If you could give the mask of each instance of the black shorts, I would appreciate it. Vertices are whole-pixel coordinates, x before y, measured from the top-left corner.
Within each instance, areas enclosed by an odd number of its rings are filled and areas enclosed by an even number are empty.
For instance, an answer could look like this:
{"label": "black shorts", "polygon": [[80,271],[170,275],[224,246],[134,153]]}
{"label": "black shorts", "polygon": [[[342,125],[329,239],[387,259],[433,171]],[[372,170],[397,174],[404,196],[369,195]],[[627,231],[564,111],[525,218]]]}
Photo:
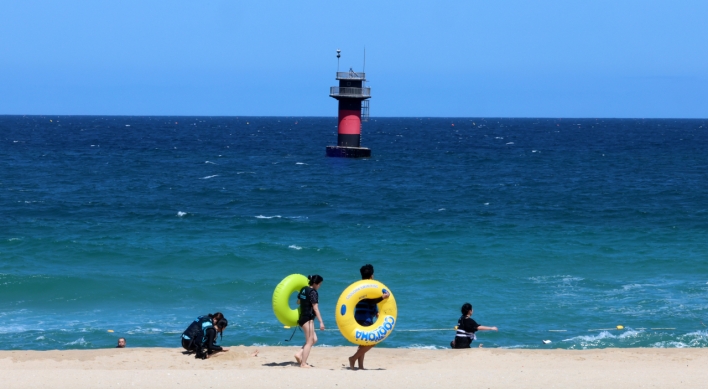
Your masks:
{"label": "black shorts", "polygon": [[301,327],[306,323],[309,321],[314,320],[315,317],[312,315],[302,315],[298,320],[298,325]]}
{"label": "black shorts", "polygon": [[196,351],[198,347],[196,343],[191,340],[189,340],[182,338],[182,342],[181,343],[183,348],[188,351]]}
{"label": "black shorts", "polygon": [[455,340],[450,343],[451,348],[458,349],[471,348],[471,345],[472,341],[470,338],[466,337],[455,337]]}

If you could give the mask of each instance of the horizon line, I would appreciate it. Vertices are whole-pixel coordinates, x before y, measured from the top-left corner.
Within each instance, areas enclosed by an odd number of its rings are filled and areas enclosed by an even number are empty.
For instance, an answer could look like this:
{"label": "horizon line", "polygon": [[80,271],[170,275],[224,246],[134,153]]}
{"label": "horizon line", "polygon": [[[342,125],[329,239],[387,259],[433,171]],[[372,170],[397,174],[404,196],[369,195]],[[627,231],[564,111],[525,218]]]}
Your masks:
{"label": "horizon line", "polygon": [[[597,120],[602,119],[625,120],[708,120],[708,117],[632,117],[628,116],[610,117],[563,116],[559,117],[542,116],[371,116],[368,121],[379,119],[417,119],[421,118],[434,119],[544,119],[561,120],[565,119],[580,120]],[[337,116],[301,115],[302,116],[290,115],[200,115],[179,114],[177,115],[159,114],[138,115],[134,114],[0,114],[0,117],[47,117],[51,116],[58,117],[172,117],[197,117],[230,118],[332,118],[336,120]]]}

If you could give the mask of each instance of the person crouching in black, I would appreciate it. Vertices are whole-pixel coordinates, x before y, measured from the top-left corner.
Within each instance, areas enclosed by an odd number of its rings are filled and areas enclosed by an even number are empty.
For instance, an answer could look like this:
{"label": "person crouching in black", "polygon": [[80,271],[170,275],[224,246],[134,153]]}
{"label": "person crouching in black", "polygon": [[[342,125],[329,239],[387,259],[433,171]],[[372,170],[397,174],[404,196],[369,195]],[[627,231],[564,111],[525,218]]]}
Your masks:
{"label": "person crouching in black", "polygon": [[194,321],[189,326],[182,334],[182,347],[188,351],[188,355],[195,351],[197,359],[206,359],[213,353],[227,350],[216,344],[216,336],[219,332],[223,338],[223,330],[228,326],[228,322],[222,313],[218,312],[217,313],[200,316]]}
{"label": "person crouching in black", "polygon": [[470,348],[472,343],[476,338],[475,332],[479,331],[498,331],[496,326],[491,327],[479,325],[475,320],[471,318],[474,309],[470,303],[464,303],[461,309],[462,316],[459,318],[455,339],[449,343],[452,349],[459,349]]}

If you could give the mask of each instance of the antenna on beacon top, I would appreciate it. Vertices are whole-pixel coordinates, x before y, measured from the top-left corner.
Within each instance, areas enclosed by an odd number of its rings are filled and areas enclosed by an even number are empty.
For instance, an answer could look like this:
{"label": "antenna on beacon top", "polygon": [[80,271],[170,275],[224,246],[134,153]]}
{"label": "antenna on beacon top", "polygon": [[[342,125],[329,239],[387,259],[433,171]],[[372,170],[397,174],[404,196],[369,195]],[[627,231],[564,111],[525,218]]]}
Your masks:
{"label": "antenna on beacon top", "polygon": [[365,73],[365,69],[366,57],[366,51],[364,46],[364,53],[363,66],[362,73]]}
{"label": "antenna on beacon top", "polygon": [[338,65],[337,68],[337,72],[339,72],[340,63],[341,51],[342,50],[338,49],[336,50],[337,54]]}

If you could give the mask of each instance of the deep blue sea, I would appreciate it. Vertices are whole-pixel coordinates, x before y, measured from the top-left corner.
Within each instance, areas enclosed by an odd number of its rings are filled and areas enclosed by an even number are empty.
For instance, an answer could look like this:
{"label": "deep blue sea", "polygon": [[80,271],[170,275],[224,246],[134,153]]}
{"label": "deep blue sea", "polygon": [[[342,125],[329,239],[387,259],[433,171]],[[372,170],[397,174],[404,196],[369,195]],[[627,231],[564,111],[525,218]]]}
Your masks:
{"label": "deep blue sea", "polygon": [[375,276],[395,294],[399,310],[397,327],[382,347],[444,348],[451,341],[462,303],[472,302],[479,324],[499,327],[499,333],[479,332],[477,341],[486,347],[578,349],[612,347],[707,347],[708,339],[708,120],[524,119],[470,118],[374,118],[363,126],[363,144],[373,150],[371,159],[325,158],[325,146],[336,143],[336,117],[172,117],[0,116],[0,349],[65,349],[114,347],[118,337],[127,337],[128,347],[179,347],[179,335],[196,316],[221,310],[230,321],[222,342],[227,345],[282,345],[303,343],[301,332],[288,344],[291,333],[276,320],[271,307],[271,293],[282,278],[293,273],[323,275],[320,304],[328,330],[319,335],[321,346],[348,345],[334,323],[335,302],[346,286],[359,279],[359,268],[368,262],[375,266]]}

